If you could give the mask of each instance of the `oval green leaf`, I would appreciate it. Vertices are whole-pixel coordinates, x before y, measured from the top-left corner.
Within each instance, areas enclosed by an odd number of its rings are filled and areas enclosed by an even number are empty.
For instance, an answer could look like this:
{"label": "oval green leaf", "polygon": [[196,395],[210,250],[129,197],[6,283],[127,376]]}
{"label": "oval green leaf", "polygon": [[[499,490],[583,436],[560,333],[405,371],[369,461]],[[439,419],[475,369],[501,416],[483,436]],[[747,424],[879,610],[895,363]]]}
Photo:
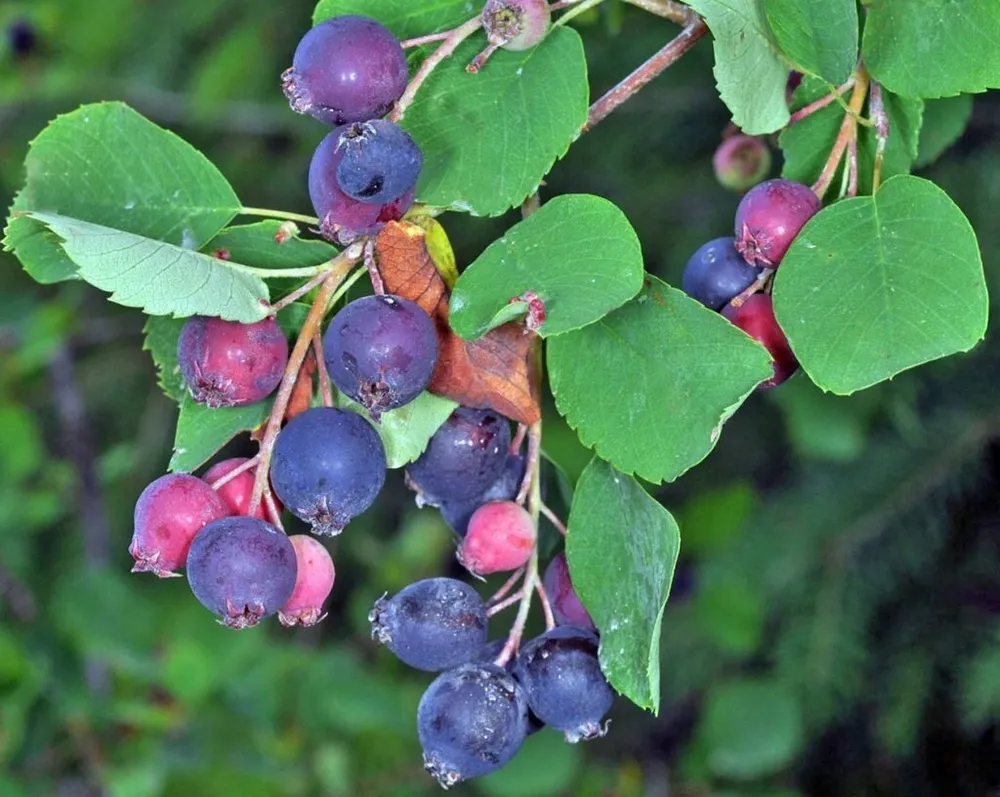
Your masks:
{"label": "oval green leaf", "polygon": [[614,687],[639,706],[657,714],[660,694],[659,654],[662,613],[669,593],[680,546],[680,532],[671,514],[645,492],[635,479],[620,472],[596,456],[583,472],[577,484],[568,522],[566,552],[574,587],[601,633],[600,659],[603,672]]}
{"label": "oval green leaf", "polygon": [[273,402],[271,398],[247,406],[212,409],[197,403],[186,392],[181,400],[174,442],[174,451],[168,466],[169,471],[190,473],[202,466],[228,442],[238,434],[256,429],[267,421]]}
{"label": "oval green leaf", "polygon": [[578,432],[582,442],[623,471],[654,482],[672,481],[705,458],[715,445],[724,423],[757,385],[773,374],[769,354],[758,344],[719,315],[655,278],[650,277],[639,296],[592,325],[549,339],[547,351],[549,377],[558,409]]}
{"label": "oval green leaf", "polygon": [[[378,432],[385,449],[387,465],[390,469],[401,468],[418,458],[425,449],[429,440],[458,406],[457,402],[425,391],[406,405],[381,414],[379,422],[372,422],[373,428]],[[361,406],[340,394],[337,402],[339,406],[349,409],[370,418]]]}
{"label": "oval green leaf", "polygon": [[842,200],[816,214],[797,237],[776,274],[774,293],[775,314],[804,370],[822,389],[845,395],[870,386],[920,364],[972,348],[986,334],[988,299],[980,252],[975,234],[964,214],[941,189],[921,177],[901,176],[886,181],[875,196]]}
{"label": "oval green leaf", "polygon": [[392,30],[400,39],[413,38],[447,30],[460,24],[475,15],[478,9],[465,0],[435,0],[431,2],[414,2],[410,0],[320,0],[314,11],[312,23],[317,24],[329,18],[346,14],[360,14],[377,20]]}
{"label": "oval green leaf", "polygon": [[764,0],[764,9],[774,35],[782,50],[800,71],[818,76],[835,85],[845,82],[853,71],[857,61],[859,41],[859,27],[856,0],[824,0],[820,2],[803,2],[799,0]]}
{"label": "oval green leaf", "polygon": [[545,303],[546,319],[537,332],[544,337],[562,333],[588,325],[635,296],[642,287],[644,270],[640,242],[623,212],[605,198],[587,195],[566,195],[552,199],[526,219],[516,224],[482,253],[461,275],[452,294],[449,319],[453,329],[465,339],[474,339],[509,319],[503,315],[511,300],[531,290]]}

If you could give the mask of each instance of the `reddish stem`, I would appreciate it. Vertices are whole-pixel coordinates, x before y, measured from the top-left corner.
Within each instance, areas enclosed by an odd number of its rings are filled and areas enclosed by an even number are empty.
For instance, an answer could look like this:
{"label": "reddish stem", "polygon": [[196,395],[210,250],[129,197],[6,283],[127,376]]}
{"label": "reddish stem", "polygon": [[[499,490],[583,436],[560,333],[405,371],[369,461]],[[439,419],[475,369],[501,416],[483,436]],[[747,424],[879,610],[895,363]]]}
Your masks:
{"label": "reddish stem", "polygon": [[497,603],[490,606],[487,611],[487,616],[492,617],[498,613],[521,600],[523,596],[523,589],[515,592],[506,598]]}
{"label": "reddish stem", "polygon": [[401,42],[401,46],[405,49],[445,40],[453,32],[449,30],[443,32],[432,34],[405,40]]}
{"label": "reddish stem", "polygon": [[210,484],[211,488],[216,491],[239,475],[253,468],[257,463],[259,455],[251,458],[246,461]]}
{"label": "reddish stem", "polygon": [[550,630],[554,628],[556,624],[549,599],[546,591],[541,582],[536,581],[535,588],[540,600],[542,606],[546,624],[546,630]]}
{"label": "reddish stem", "polygon": [[670,66],[694,46],[709,31],[703,20],[695,15],[693,19],[689,20],[681,32],[657,53],[603,96],[591,106],[583,131],[588,131]]}
{"label": "reddish stem", "polygon": [[811,188],[821,200],[829,188],[851,139],[856,140],[858,119],[859,114],[869,87],[869,79],[867,73],[863,68],[859,68],[849,105],[831,152],[816,182]]}
{"label": "reddish stem", "polygon": [[742,292],[732,299],[730,303],[733,307],[738,308],[747,301],[750,297],[764,288],[774,272],[774,269],[768,269],[766,268],[762,270],[760,277],[756,280]]}
{"label": "reddish stem", "polygon": [[385,285],[380,273],[378,270],[374,252],[375,244],[373,240],[366,243],[364,250],[364,262],[369,274],[370,280],[375,294],[380,296],[385,295]]}
{"label": "reddish stem", "polygon": [[301,367],[314,337],[318,332],[330,299],[337,288],[363,254],[358,244],[354,244],[331,261],[331,269],[326,280],[322,282],[290,355],[268,419],[258,455],[259,461],[255,477],[251,499],[247,514],[252,516],[260,504],[267,483],[269,468],[274,446]]}
{"label": "reddish stem", "polygon": [[517,650],[521,640],[527,620],[530,608],[531,600],[535,585],[538,581],[537,572],[537,548],[527,571],[521,591],[519,610],[509,633],[506,643],[495,661],[496,666],[505,667]]}
{"label": "reddish stem", "polygon": [[330,270],[317,275],[289,294],[271,306],[270,310],[273,316],[307,294],[328,279],[331,273]]}
{"label": "reddish stem", "polygon": [[875,193],[880,185],[884,154],[890,132],[890,125],[889,118],[884,106],[881,84],[876,81],[872,81],[870,94],[869,111],[874,124],[876,136],[876,150],[873,169],[872,182],[872,193]]}
{"label": "reddish stem", "polygon": [[263,494],[263,498],[267,513],[270,516],[272,525],[280,531],[284,533],[284,529],[281,520],[279,511],[274,497],[268,487]]}
{"label": "reddish stem", "polygon": [[796,123],[833,103],[848,90],[852,88],[856,82],[853,77],[846,82],[838,87],[834,91],[811,103],[791,114],[788,124],[790,126]]}
{"label": "reddish stem", "polygon": [[325,407],[332,407],[334,404],[332,391],[329,374],[326,366],[323,349],[321,333],[317,332],[313,339],[313,344],[314,354],[316,359],[321,391],[322,400]]}
{"label": "reddish stem", "polygon": [[518,423],[515,434],[509,447],[509,453],[513,455],[518,453],[526,436],[528,430],[528,426],[522,423]]}
{"label": "reddish stem", "polygon": [[563,522],[544,502],[540,502],[539,507],[540,512],[547,518],[560,533],[561,535],[565,537],[567,533],[567,527]]}
{"label": "reddish stem", "polygon": [[859,169],[858,158],[858,145],[857,138],[855,137],[849,141],[847,151],[847,159],[848,183],[846,191],[846,196],[851,197],[856,197],[858,192]]}
{"label": "reddish stem", "polygon": [[523,505],[528,497],[536,472],[540,465],[541,420],[530,426],[528,433],[528,447],[526,469],[516,500],[519,505]]}
{"label": "reddish stem", "polygon": [[492,605],[506,596],[521,577],[523,576],[525,568],[521,567],[516,570],[500,588],[487,602],[488,605]]}

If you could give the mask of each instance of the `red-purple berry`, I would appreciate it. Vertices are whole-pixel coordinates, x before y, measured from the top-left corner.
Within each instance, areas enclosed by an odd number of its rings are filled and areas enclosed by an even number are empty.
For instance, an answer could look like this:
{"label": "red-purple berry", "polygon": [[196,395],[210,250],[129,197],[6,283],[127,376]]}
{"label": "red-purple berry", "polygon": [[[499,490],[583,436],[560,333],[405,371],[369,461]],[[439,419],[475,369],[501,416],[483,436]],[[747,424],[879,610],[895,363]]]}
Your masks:
{"label": "red-purple berry", "polygon": [[177,575],[176,570],[184,566],[193,539],[208,523],[231,514],[229,507],[204,481],[186,474],[167,474],[155,480],[144,489],[136,504],[134,512],[134,533],[128,550],[136,562],[131,572],[151,572],[162,578]]}
{"label": "red-purple berry", "polygon": [[772,357],[773,376],[761,384],[758,389],[767,389],[772,388],[784,382],[793,375],[798,368],[798,361],[791,349],[787,339],[776,320],[771,297],[766,294],[758,293],[753,295],[739,307],[735,307],[731,304],[722,309],[722,314],[734,324],[763,345]]}
{"label": "red-purple berry", "polygon": [[[221,485],[216,491],[234,515],[248,515],[254,484],[256,468],[253,467],[242,472]],[[238,457],[223,460],[213,465],[202,477],[203,481],[211,485],[247,462],[247,458]],[[265,502],[261,500],[253,516],[266,520],[269,519]],[[283,508],[280,501],[272,496],[278,512]],[[268,485],[265,490],[271,490]]]}
{"label": "red-purple berry", "polygon": [[262,619],[277,613],[291,597],[296,583],[297,565],[295,550],[288,537],[264,521],[251,517],[228,517],[212,522],[199,532],[191,545],[186,567],[189,584],[196,598],[228,627],[238,630],[256,625]]}
{"label": "red-purple berry", "polygon": [[543,577],[543,586],[557,624],[581,627],[596,632],[596,627],[591,617],[577,595],[573,587],[565,555],[561,553],[552,559]]}
{"label": "red-purple berry", "polygon": [[344,15],[323,21],[307,32],[297,47],[291,68],[282,75],[283,89],[293,110],[335,125],[365,121],[384,116],[401,96],[408,82],[408,67],[405,53],[398,39],[386,28],[375,20],[360,15]]}
{"label": "red-purple berry", "polygon": [[341,189],[338,179],[338,169],[344,157],[344,150],[338,145],[347,128],[340,127],[335,129],[320,142],[311,160],[308,177],[308,187],[315,214],[320,219],[320,232],[325,238],[341,245],[347,245],[360,237],[375,234],[388,222],[401,219],[412,204],[414,195],[412,188],[387,204],[375,204],[351,198]]}
{"label": "red-purple berry", "polygon": [[749,264],[777,268],[792,242],[810,218],[818,212],[821,206],[820,200],[807,185],[783,179],[773,179],[760,184],[748,191],[739,204],[736,214],[735,225],[736,248]]}
{"label": "red-purple berry", "polygon": [[314,538],[307,535],[295,535],[288,537],[295,551],[297,567],[297,576],[292,594],[279,611],[279,621],[286,626],[313,626],[324,618],[323,604],[331,593],[335,579],[335,568],[331,555],[325,546]]}
{"label": "red-purple berry", "polygon": [[713,167],[716,178],[723,187],[738,192],[743,192],[755,185],[767,175],[771,166],[771,156],[768,147],[761,139],[743,134],[738,134],[725,139],[713,155]]}
{"label": "red-purple berry", "polygon": [[178,364],[192,399],[211,408],[240,406],[260,401],[272,393],[281,381],[288,358],[288,343],[276,321],[270,317],[249,325],[205,316],[193,316],[184,324],[178,342]]}
{"label": "red-purple berry", "polygon": [[525,565],[530,558],[536,542],[536,528],[530,514],[521,506],[513,501],[492,501],[484,504],[473,513],[468,524],[467,532],[458,550],[459,561],[472,573],[479,576],[500,572],[512,571]]}

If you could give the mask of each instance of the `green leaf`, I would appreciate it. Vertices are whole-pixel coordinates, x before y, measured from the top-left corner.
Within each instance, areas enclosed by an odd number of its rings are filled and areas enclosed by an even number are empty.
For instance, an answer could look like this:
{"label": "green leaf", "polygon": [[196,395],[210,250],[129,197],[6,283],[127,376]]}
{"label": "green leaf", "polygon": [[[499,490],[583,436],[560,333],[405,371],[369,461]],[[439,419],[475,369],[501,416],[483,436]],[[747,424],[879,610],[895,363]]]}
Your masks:
{"label": "green leaf", "polygon": [[921,178],[900,175],[886,182],[875,196],[846,199],[826,208],[811,219],[796,238],[777,273],[773,293],[776,316],[803,368],[822,389],[848,395],[920,364],[972,348],[985,334],[989,303],[976,235],[962,212],[940,188]]}
{"label": "green leaf", "polygon": [[732,113],[734,123],[746,133],[753,135],[770,133],[783,127],[790,118],[784,95],[790,70],[771,39],[770,28],[759,0],[690,0],[689,5],[704,17],[713,35],[715,59],[714,73],[720,96]]}
{"label": "green leaf", "polygon": [[[104,103],[84,106],[51,122],[32,144],[25,163],[27,182],[13,203],[13,211],[36,211],[75,218],[188,248],[199,249],[235,216],[241,204],[226,180],[204,156],[176,135],[157,126],[122,103]],[[8,223],[6,247],[12,248],[30,273],[46,283],[70,278],[74,271],[53,235],[46,235],[38,222],[20,215]]]}
{"label": "green leaf", "polygon": [[[392,469],[403,467],[418,458],[425,449],[430,438],[458,406],[457,402],[424,391],[408,404],[382,414],[378,423],[371,422],[384,444],[388,467]],[[337,405],[356,412],[370,419],[367,412],[358,404],[340,394],[337,401]]]}
{"label": "green leaf", "polygon": [[[831,104],[787,128],[779,135],[779,143],[785,159],[782,172],[784,178],[808,184],[815,182],[821,172],[839,130],[845,111],[837,102]],[[883,158],[882,178],[887,179],[895,175],[908,173],[916,155],[924,105],[921,101],[902,98],[888,92],[883,92],[883,103],[889,119],[890,132]],[[858,130],[859,142],[859,191],[870,194],[875,152],[877,143],[874,128],[861,126]],[[828,93],[829,87],[824,82],[807,77],[795,92],[792,106],[798,109]]]}
{"label": "green leaf", "polygon": [[483,70],[472,76],[464,68],[485,45],[483,37],[474,35],[434,70],[401,122],[424,152],[424,166],[417,189],[417,199],[429,205],[465,211],[482,216],[499,215],[520,204],[536,190],[557,159],[563,156],[579,134],[587,118],[589,95],[585,55],[578,32],[562,26],[552,31],[539,46],[521,52],[497,51]]}
{"label": "green leaf", "polygon": [[126,306],[142,308],[147,314],[176,316],[207,315],[248,323],[260,320],[268,313],[269,290],[263,281],[243,266],[182,247],[69,217],[33,212],[29,216],[43,223],[62,239],[61,247],[75,264],[81,277],[95,286],[111,293],[110,300]]}
{"label": "green leaf", "polygon": [[932,163],[951,146],[955,143],[965,130],[972,113],[973,99],[971,95],[965,94],[950,98],[926,101],[924,109],[923,124],[920,131],[919,146],[914,168],[922,168]]}
{"label": "green leaf", "polygon": [[772,375],[771,359],[763,348],[716,313],[651,276],[639,296],[593,325],[549,339],[547,351],[549,376],[558,409],[578,432],[582,442],[621,470],[655,482],[675,479],[702,460],[715,446],[723,424],[758,384]]}
{"label": "green leaf", "polygon": [[575,589],[601,632],[600,658],[602,669],[612,685],[639,706],[658,713],[660,695],[659,651],[662,614],[669,592],[680,547],[680,532],[671,514],[647,494],[638,483],[599,458],[594,458],[577,483],[568,523],[566,551]]}
{"label": "green leaf", "polygon": [[172,472],[192,472],[205,463],[236,435],[255,429],[266,422],[273,402],[271,399],[241,407],[211,409],[194,401],[186,393],[181,401],[175,436],[174,452],[167,468]]}
{"label": "green leaf", "polygon": [[279,270],[284,269],[300,269],[318,266],[328,261],[337,254],[337,250],[325,241],[317,240],[305,240],[294,234],[279,244],[275,236],[282,230],[283,222],[267,220],[251,224],[230,226],[224,229],[202,248],[209,255],[223,249],[231,261],[255,268]]}
{"label": "green leaf", "polygon": [[513,226],[503,236],[488,247],[460,276],[451,298],[449,322],[461,337],[475,339],[497,325],[495,318],[509,308],[509,300],[532,290],[545,303],[546,319],[537,332],[543,337],[560,334],[592,323],[636,295],[643,285],[644,266],[639,240],[624,214],[610,201],[591,195],[567,195],[554,198],[526,219]]}
{"label": "green leaf", "polygon": [[774,36],[784,52],[800,71],[816,75],[837,86],[846,81],[853,71],[857,61],[859,41],[859,27],[856,0],[825,0],[821,2],[802,2],[798,0],[764,0],[763,5]]}
{"label": "green leaf", "polygon": [[869,4],[862,47],[863,58],[873,77],[891,91],[907,97],[936,98],[983,91],[1000,87],[1000,17],[995,0],[965,0],[959,7],[951,0],[881,0]]}
{"label": "green leaf", "polygon": [[789,764],[803,747],[805,740],[800,708],[795,696],[785,685],[770,679],[744,679],[724,682],[713,687],[707,699],[698,734],[707,745],[709,766],[716,776],[744,780],[751,780],[777,771]]}
{"label": "green leaf", "polygon": [[401,39],[413,38],[450,29],[475,16],[481,9],[464,0],[435,0],[431,2],[415,2],[409,0],[319,0],[312,17],[315,24],[335,16],[346,14],[361,14],[375,19],[388,27]]}
{"label": "green leaf", "polygon": [[159,386],[167,396],[178,402],[182,400],[186,392],[182,376],[178,368],[177,348],[178,338],[186,320],[160,316],[149,316],[143,329],[145,337],[143,349],[150,352],[157,369]]}

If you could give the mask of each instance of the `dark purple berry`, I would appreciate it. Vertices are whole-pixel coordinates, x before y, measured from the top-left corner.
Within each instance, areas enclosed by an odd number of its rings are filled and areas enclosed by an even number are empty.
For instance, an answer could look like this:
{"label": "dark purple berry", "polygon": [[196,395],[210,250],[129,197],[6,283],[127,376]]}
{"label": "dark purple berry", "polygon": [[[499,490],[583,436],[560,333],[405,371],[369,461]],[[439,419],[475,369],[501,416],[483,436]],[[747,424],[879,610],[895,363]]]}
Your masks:
{"label": "dark purple berry", "polygon": [[175,571],[184,566],[192,541],[199,531],[212,521],[229,516],[231,511],[222,498],[202,480],[187,474],[167,474],[153,481],[141,493],[134,510],[134,533],[128,550],[136,562],[131,572],[151,572],[162,578],[177,575]]}
{"label": "dark purple berry", "polygon": [[809,219],[819,211],[821,204],[815,193],[809,187],[799,183],[783,179],[773,179],[755,186],[742,199],[737,209],[735,221],[736,248],[750,265],[777,268],[792,242]]}
{"label": "dark purple berry", "polygon": [[577,626],[592,631],[596,631],[596,626],[574,590],[565,555],[561,553],[552,559],[543,577],[543,585],[555,619],[559,625]]}
{"label": "dark purple berry", "polygon": [[515,499],[520,489],[526,469],[526,457],[522,454],[509,454],[499,477],[482,495],[470,499],[441,502],[439,511],[452,530],[460,537],[464,537],[467,532],[469,520],[474,512],[481,506],[490,501],[510,501]]}
{"label": "dark purple berry", "polygon": [[331,379],[340,390],[367,409],[375,421],[384,412],[407,404],[419,395],[428,384],[437,362],[438,340],[435,324],[428,314],[416,303],[396,296],[384,295],[363,297],[350,303],[336,314],[323,338],[324,359]]}
{"label": "dark purple berry", "polygon": [[291,67],[282,75],[283,89],[293,110],[335,125],[365,121],[385,115],[402,94],[408,82],[408,70],[406,56],[397,38],[386,28],[375,20],[363,16],[343,15],[321,22],[309,31],[298,44]]}
{"label": "dark purple berry", "polygon": [[510,439],[510,428],[508,420],[494,411],[458,407],[431,438],[423,454],[406,468],[409,482],[418,492],[418,503],[438,506],[445,502],[464,501],[480,496],[497,480],[506,461]]}
{"label": "dark purple berry", "polygon": [[741,193],[755,185],[767,175],[771,167],[771,154],[765,142],[758,138],[738,133],[724,140],[713,155],[713,167],[716,178],[723,187]]}
{"label": "dark purple berry", "polygon": [[548,30],[551,18],[551,10],[548,0],[488,0],[484,7],[481,18],[490,43],[512,51],[523,51],[536,46],[544,37]]}
{"label": "dark purple berry", "polygon": [[378,119],[348,125],[341,134],[339,144],[342,156],[336,172],[339,188],[350,198],[370,204],[384,205],[395,200],[414,189],[422,167],[423,157],[420,149],[409,135],[393,122]]}
{"label": "dark purple berry", "polygon": [[337,177],[338,168],[343,159],[344,151],[338,149],[338,143],[346,128],[341,127],[334,130],[321,141],[312,158],[308,178],[309,193],[316,215],[320,220],[320,232],[325,238],[342,245],[346,245],[361,237],[377,233],[387,222],[401,219],[413,203],[413,191],[409,190],[396,199],[385,204],[374,204],[353,199],[341,190]]}
{"label": "dark purple berry", "polygon": [[794,374],[798,368],[798,361],[791,349],[786,336],[776,321],[771,297],[766,294],[758,293],[753,295],[738,308],[728,304],[721,313],[734,324],[757,341],[767,349],[772,358],[773,376],[761,384],[758,389],[765,390],[776,386],[784,382]]}
{"label": "dark purple berry", "polygon": [[379,598],[369,614],[373,638],[385,645],[403,662],[414,668],[427,671],[441,671],[472,660],[487,641],[487,616],[485,602],[471,586],[455,579],[439,577],[421,580],[408,586],[393,596]]}
{"label": "dark purple berry", "polygon": [[386,474],[386,459],[383,443],[371,424],[358,414],[347,410],[321,407],[307,410],[291,420],[279,434],[271,460],[270,477],[275,494],[295,516],[311,524],[315,534],[337,535],[350,520],[370,507],[383,486]]}
{"label": "dark purple berry", "polygon": [[496,771],[513,758],[525,739],[528,727],[528,707],[524,690],[508,672],[491,664],[467,664],[441,674],[433,681],[421,699],[417,713],[418,734],[422,748],[425,769],[445,788]]}
{"label": "dark purple berry", "polygon": [[38,46],[38,37],[36,29],[33,24],[23,19],[18,19],[10,23],[7,29],[7,38],[10,51],[15,59],[25,59],[34,53]]}
{"label": "dark purple berry", "polygon": [[262,400],[272,393],[281,381],[288,357],[288,342],[274,319],[270,317],[256,323],[246,324],[203,316],[192,316],[184,325],[178,340],[178,362],[181,373],[193,399],[211,408],[241,406]]}
{"label": "dark purple berry", "polygon": [[253,517],[229,517],[209,523],[194,539],[187,560],[187,575],[190,586],[197,599],[207,608],[218,616],[227,627],[238,629],[254,626],[262,619],[278,612],[293,593],[297,572],[296,555],[292,544],[286,536],[264,521]]}
{"label": "dark purple berry", "polygon": [[572,626],[559,626],[522,645],[515,666],[515,675],[526,691],[530,708],[545,724],[563,732],[568,742],[593,739],[606,733],[600,722],[614,703],[614,692],[602,673],[598,658],[598,638],[592,631]]}
{"label": "dark purple berry", "polygon": [[748,287],[760,276],[761,269],[750,266],[736,250],[734,237],[715,238],[700,247],[687,262],[682,277],[682,291],[711,309],[718,310]]}

